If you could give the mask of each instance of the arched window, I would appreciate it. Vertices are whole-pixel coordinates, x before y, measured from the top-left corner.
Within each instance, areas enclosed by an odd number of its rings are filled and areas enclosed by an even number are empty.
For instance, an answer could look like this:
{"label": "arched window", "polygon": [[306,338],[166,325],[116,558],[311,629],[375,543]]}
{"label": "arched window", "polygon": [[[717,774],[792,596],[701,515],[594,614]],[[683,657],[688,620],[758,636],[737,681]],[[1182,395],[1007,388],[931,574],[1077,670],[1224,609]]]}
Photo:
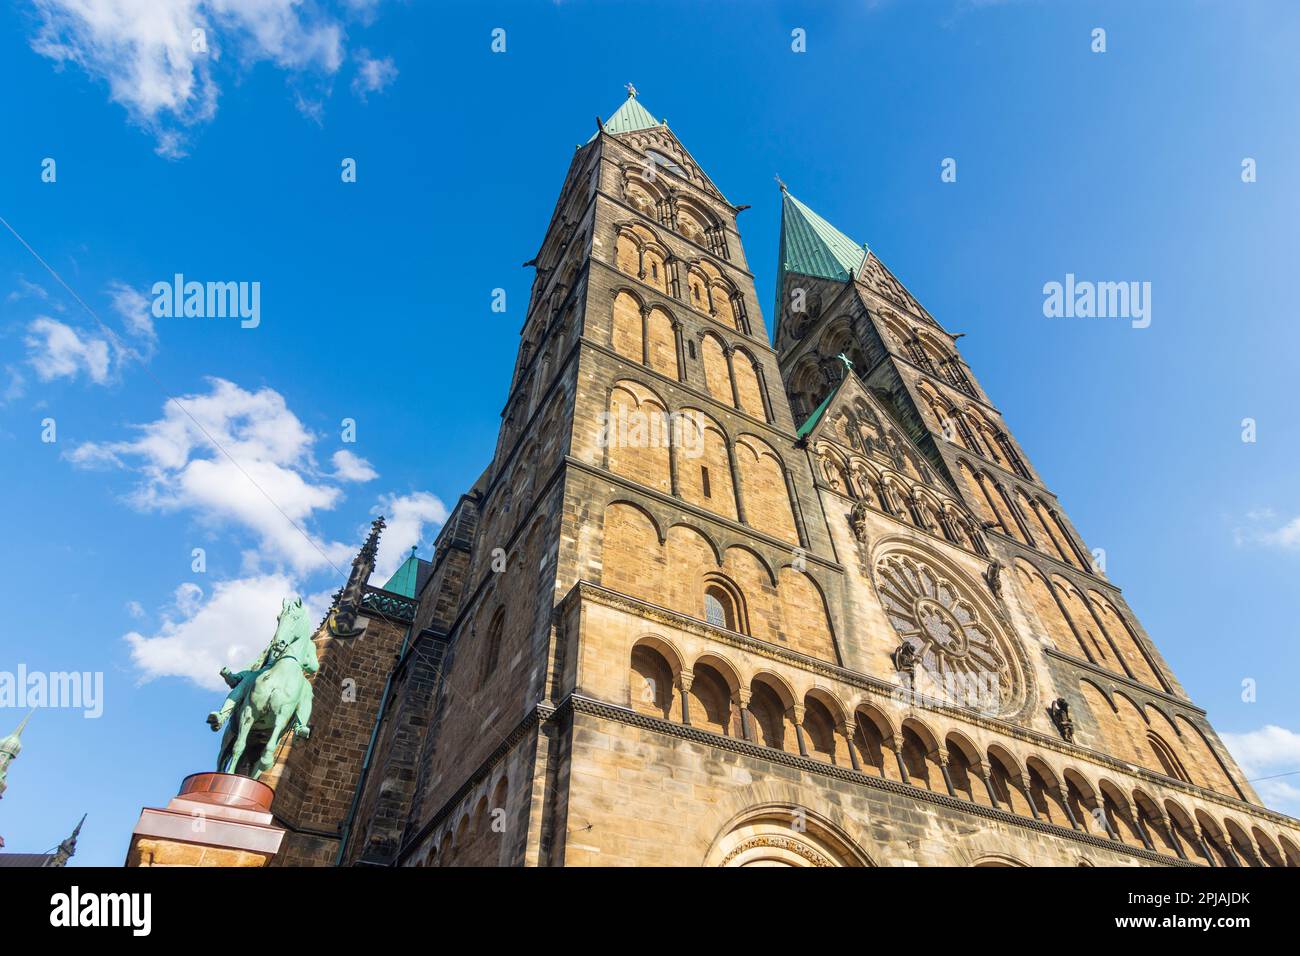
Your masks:
{"label": "arched window", "polygon": [[739,594],[729,583],[717,578],[706,579],[703,598],[705,619],[709,624],[730,630],[748,633],[743,605]]}
{"label": "arched window", "polygon": [[713,625],[734,630],[734,608],[729,596],[721,587],[713,586],[705,591],[705,602],[706,620]]}

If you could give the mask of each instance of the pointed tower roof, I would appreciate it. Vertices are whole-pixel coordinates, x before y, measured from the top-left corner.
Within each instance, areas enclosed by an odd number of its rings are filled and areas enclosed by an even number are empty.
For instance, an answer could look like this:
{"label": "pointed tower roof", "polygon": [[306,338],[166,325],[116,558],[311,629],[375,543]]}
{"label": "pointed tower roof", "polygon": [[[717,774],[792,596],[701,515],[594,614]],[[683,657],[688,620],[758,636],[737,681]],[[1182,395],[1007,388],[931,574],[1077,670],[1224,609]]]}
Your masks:
{"label": "pointed tower roof", "polygon": [[[22,750],[21,735],[35,710],[33,707],[12,733],[0,740],[0,796],[7,789],[6,777],[9,766],[15,760]],[[4,845],[0,840],[0,846]]]}
{"label": "pointed tower roof", "polygon": [[781,272],[792,271],[814,276],[845,281],[853,278],[861,268],[869,251],[865,245],[855,242],[797,199],[783,187],[782,223],[780,245]]}
{"label": "pointed tower roof", "polygon": [[624,133],[665,125],[643,107],[638,99],[635,87],[630,82],[627,86],[628,98],[604,124],[605,130],[611,134]]}
{"label": "pointed tower roof", "polygon": [[12,733],[0,740],[0,751],[15,758],[21,751],[21,736],[36,708],[32,708]]}
{"label": "pointed tower roof", "polygon": [[412,546],[410,554],[400,567],[396,570],[382,589],[411,598],[416,596],[421,561],[416,554],[418,546]]}

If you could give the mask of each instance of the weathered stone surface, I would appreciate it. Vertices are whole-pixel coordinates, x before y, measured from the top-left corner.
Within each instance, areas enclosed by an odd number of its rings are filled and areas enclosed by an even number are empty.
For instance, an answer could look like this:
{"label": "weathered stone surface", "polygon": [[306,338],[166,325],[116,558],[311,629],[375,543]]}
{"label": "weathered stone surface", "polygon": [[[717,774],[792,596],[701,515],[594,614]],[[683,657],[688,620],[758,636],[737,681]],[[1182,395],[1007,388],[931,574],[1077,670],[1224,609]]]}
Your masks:
{"label": "weathered stone surface", "polygon": [[[542,247],[494,459],[445,526],[411,626],[376,619],[356,643],[322,641],[314,735],[281,760],[277,819],[291,831],[278,863],[322,864],[342,861],[406,865],[1184,865],[1198,862],[1300,864],[1300,824],[1264,808],[1111,582],[1093,569],[1086,546],[943,331],[873,254],[849,282],[786,274],[779,353],[771,347],[731,207],[665,127],[597,137],[576,152]],[[986,675],[992,696],[936,695],[940,677]],[[922,696],[900,690],[895,651],[911,642]],[[1066,741],[1046,710],[1059,697],[1069,702],[1074,740]],[[646,179],[647,149],[671,160]],[[811,307],[788,313],[796,283]],[[342,703],[340,684],[356,681],[356,701]],[[795,431],[831,395],[814,428]]]}

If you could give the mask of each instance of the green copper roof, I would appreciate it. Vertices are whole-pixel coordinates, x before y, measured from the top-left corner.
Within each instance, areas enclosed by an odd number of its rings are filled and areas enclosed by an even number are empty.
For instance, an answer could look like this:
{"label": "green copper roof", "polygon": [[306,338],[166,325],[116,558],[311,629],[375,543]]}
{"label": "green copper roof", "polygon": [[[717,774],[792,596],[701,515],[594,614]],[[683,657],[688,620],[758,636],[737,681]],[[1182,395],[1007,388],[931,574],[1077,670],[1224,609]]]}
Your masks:
{"label": "green copper roof", "polygon": [[838,388],[833,390],[812,414],[804,424],[797,430],[797,437],[802,438],[811,432],[829,405],[834,396],[838,392]]}
{"label": "green copper roof", "polygon": [[783,191],[782,227],[780,247],[781,269],[832,279],[847,280],[853,277],[861,267],[867,255],[867,247],[853,241],[786,191]]}
{"label": "green copper roof", "polygon": [[612,134],[623,133],[655,127],[663,124],[641,105],[635,95],[629,95],[628,99],[619,108],[604,124],[606,131]]}
{"label": "green copper roof", "polygon": [[419,560],[413,550],[409,557],[394,573],[383,587],[384,590],[399,594],[409,598],[415,597],[418,578]]}

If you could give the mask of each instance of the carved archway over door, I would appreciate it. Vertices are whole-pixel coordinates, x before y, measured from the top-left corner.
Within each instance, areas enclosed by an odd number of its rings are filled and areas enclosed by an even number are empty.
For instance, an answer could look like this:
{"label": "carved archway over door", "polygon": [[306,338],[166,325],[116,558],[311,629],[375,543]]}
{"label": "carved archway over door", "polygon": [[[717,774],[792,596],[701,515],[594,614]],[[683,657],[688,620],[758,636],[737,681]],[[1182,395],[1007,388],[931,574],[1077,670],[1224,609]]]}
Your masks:
{"label": "carved archway over door", "polygon": [[802,807],[770,805],[749,810],[730,821],[708,852],[705,866],[738,867],[854,867],[871,865],[870,861],[839,828]]}

